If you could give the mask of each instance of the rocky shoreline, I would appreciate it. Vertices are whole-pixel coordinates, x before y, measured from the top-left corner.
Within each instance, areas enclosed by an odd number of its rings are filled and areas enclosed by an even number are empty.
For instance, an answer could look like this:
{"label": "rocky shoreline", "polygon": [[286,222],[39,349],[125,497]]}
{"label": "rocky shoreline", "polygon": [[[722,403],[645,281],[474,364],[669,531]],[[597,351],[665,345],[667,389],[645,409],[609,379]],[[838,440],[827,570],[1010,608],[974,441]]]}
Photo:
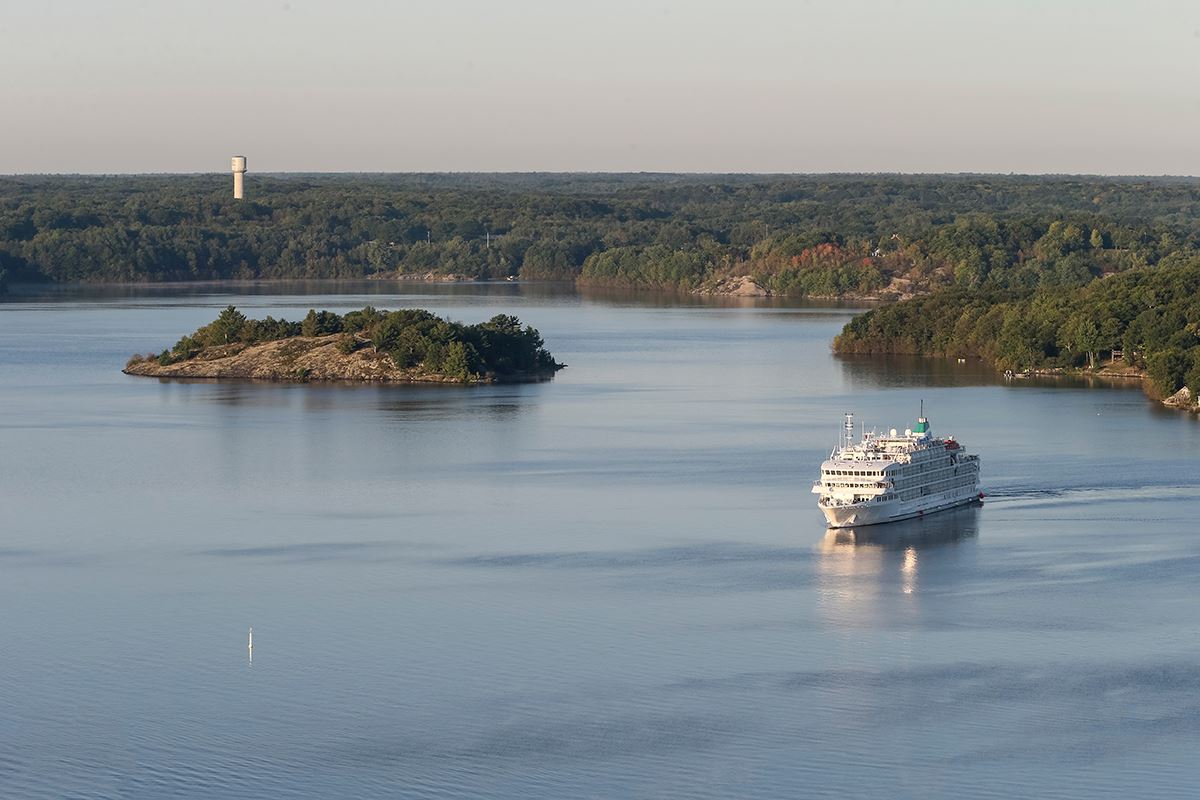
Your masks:
{"label": "rocky shoreline", "polygon": [[[758,298],[781,296],[758,283],[750,274],[723,277],[692,290],[692,295]],[[888,302],[906,299],[916,295],[890,287],[877,292],[847,292],[837,295],[804,295],[805,299],[814,300],[833,300],[847,302]]]}
{"label": "rocky shoreline", "polygon": [[1161,401],[1163,405],[1170,408],[1182,410],[1196,414],[1200,414],[1200,397],[1196,396],[1188,387],[1183,387],[1177,392]]}
{"label": "rocky shoreline", "polygon": [[[288,382],[415,383],[476,384],[500,382],[496,376],[483,375],[461,378],[429,371],[420,366],[400,369],[386,353],[379,352],[365,342],[350,353],[342,352],[338,345],[341,334],[311,337],[296,337],[254,344],[239,343],[207,348],[189,359],[164,364],[155,356],[131,358],[122,372],[129,375],[176,379],[231,379]],[[535,381],[550,378],[554,372],[505,376],[504,381]]]}
{"label": "rocky shoreline", "polygon": [[1146,395],[1166,407],[1200,415],[1200,400],[1186,386],[1167,398],[1163,398],[1151,389],[1145,370],[1127,365],[1117,365],[1110,362],[1094,370],[1078,368],[1036,368],[1019,371],[1005,371],[1006,379],[1025,379],[1033,377],[1064,377],[1094,379],[1113,382],[1134,381],[1140,382]]}
{"label": "rocky shoreline", "polygon": [[[376,273],[365,276],[365,280],[378,281],[393,281],[415,283],[469,283],[488,282],[489,279],[476,277],[460,273],[441,273],[434,271],[430,271],[423,273],[404,273],[396,272]],[[515,282],[515,278],[507,278],[507,282]]]}

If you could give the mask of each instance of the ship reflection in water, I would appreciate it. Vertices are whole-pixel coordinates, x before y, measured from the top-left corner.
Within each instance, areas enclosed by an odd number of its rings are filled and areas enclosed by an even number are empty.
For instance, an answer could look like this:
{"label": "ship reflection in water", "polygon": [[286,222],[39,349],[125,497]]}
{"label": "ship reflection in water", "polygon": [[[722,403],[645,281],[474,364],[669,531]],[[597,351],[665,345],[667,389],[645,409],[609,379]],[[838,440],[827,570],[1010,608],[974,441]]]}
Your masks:
{"label": "ship reflection in water", "polygon": [[818,546],[817,571],[820,610],[830,623],[857,626],[901,623],[919,613],[920,594],[945,590],[960,583],[966,566],[974,560],[981,510],[979,506],[969,506],[938,513],[922,518],[880,525],[828,530]]}

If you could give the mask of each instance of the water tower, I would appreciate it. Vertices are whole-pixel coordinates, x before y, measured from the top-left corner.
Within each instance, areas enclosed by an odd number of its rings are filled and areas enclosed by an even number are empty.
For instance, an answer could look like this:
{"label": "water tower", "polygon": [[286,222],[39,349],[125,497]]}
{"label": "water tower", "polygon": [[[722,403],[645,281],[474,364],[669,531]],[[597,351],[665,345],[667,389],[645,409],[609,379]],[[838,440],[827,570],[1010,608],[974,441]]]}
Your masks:
{"label": "water tower", "polygon": [[232,168],[234,181],[233,188],[233,195],[235,199],[243,199],[244,195],[244,175],[246,171],[246,156],[234,156],[232,159]]}

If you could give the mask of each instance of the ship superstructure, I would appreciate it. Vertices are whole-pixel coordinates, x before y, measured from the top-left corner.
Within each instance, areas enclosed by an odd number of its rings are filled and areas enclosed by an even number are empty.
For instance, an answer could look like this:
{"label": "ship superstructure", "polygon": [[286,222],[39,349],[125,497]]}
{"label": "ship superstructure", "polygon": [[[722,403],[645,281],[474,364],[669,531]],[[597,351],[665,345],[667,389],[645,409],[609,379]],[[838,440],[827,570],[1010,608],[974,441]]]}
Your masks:
{"label": "ship superstructure", "polygon": [[819,505],[830,527],[837,528],[875,524],[906,519],[982,500],[978,486],[980,466],[978,455],[970,455],[953,437],[935,438],[923,411],[914,428],[899,433],[894,428],[884,435],[862,431],[856,444],[853,414],[847,414],[839,445],[821,467],[821,478],[813,484],[812,492],[819,495]]}

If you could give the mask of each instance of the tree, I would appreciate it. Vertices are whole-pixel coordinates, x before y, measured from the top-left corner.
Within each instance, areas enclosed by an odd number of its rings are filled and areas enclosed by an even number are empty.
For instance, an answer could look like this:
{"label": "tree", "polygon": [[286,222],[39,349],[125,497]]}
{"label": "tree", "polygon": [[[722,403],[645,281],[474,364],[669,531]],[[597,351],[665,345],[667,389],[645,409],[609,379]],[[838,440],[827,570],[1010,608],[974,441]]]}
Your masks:
{"label": "tree", "polygon": [[335,313],[323,310],[318,312],[311,308],[301,324],[301,335],[307,337],[321,336],[341,332],[343,328],[342,318]]}
{"label": "tree", "polygon": [[1194,365],[1193,355],[1182,349],[1175,346],[1150,354],[1146,359],[1146,369],[1154,389],[1163,397],[1172,395],[1184,385],[1185,375],[1189,374]]}
{"label": "tree", "polygon": [[1094,369],[1097,352],[1105,342],[1100,329],[1091,318],[1081,314],[1073,314],[1059,330],[1058,339],[1060,346],[1075,353],[1086,355],[1088,367]]}
{"label": "tree", "polygon": [[473,376],[472,361],[476,359],[474,349],[470,344],[456,341],[447,345],[442,355],[441,372],[446,375],[464,381],[468,380]]}
{"label": "tree", "polygon": [[1103,318],[1099,324],[1100,334],[1100,349],[1111,351],[1117,348],[1120,343],[1121,331],[1121,323],[1115,316],[1109,315]]}
{"label": "tree", "polygon": [[302,323],[301,330],[301,335],[305,337],[312,337],[317,335],[317,314],[316,310],[310,308]]}
{"label": "tree", "polygon": [[218,317],[209,327],[209,333],[205,338],[207,344],[214,345],[237,341],[240,333],[247,320],[244,314],[237,310],[235,306],[229,305],[222,311]]}

